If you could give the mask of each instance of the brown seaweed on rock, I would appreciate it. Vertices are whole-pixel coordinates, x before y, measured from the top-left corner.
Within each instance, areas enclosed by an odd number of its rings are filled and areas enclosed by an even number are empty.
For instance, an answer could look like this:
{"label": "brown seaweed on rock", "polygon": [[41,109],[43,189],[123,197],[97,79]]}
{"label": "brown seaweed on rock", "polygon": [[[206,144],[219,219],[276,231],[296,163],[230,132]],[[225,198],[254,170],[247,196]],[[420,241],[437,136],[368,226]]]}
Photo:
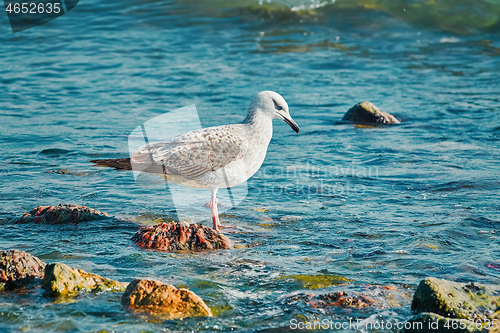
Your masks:
{"label": "brown seaweed on rock", "polygon": [[108,213],[97,211],[88,207],[70,204],[61,204],[57,206],[40,206],[35,208],[29,212],[24,214],[24,215],[14,223],[19,224],[32,223],[49,224],[58,224],[75,223],[109,217]]}
{"label": "brown seaweed on rock", "polygon": [[140,247],[167,251],[190,250],[225,249],[231,248],[231,241],[223,234],[210,228],[197,224],[190,224],[186,222],[172,222],[170,223],[162,223],[152,226],[144,226],[133,236],[132,240]]}

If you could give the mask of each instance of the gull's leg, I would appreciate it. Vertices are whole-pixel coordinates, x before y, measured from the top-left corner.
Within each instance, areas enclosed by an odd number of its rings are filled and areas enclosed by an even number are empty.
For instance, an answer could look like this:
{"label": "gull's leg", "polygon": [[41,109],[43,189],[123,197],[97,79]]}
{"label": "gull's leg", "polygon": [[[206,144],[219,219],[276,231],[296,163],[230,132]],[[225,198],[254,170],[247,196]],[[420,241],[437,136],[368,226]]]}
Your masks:
{"label": "gull's leg", "polygon": [[219,231],[220,224],[219,219],[217,204],[217,200],[216,195],[218,189],[214,189],[216,190],[211,190],[212,195],[210,203],[210,206],[212,215],[213,225],[213,229]]}

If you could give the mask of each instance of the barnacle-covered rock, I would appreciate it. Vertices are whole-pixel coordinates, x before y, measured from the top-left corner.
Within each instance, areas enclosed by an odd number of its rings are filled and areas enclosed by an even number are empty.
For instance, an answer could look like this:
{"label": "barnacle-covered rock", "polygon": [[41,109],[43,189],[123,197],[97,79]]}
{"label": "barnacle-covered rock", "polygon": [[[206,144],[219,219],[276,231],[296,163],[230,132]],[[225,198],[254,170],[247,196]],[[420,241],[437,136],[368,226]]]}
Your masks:
{"label": "barnacle-covered rock", "polygon": [[61,263],[54,263],[46,266],[45,271],[45,275],[42,282],[42,287],[52,295],[54,296],[67,295],[73,295],[79,292],[87,292],[110,291],[114,292],[119,291],[124,291],[127,285],[127,284],[105,278],[95,274],[88,273],[82,270],[73,268]]}
{"label": "barnacle-covered rock", "polygon": [[168,251],[185,250],[227,249],[231,248],[231,241],[224,235],[219,232],[204,226],[196,224],[189,224],[186,222],[173,222],[169,223],[162,223],[152,226],[144,226],[133,236],[132,240],[141,247]]}
{"label": "barnacle-covered rock", "polygon": [[129,284],[122,297],[122,304],[134,310],[144,311],[170,319],[190,317],[205,316],[212,317],[212,313],[210,309],[199,296],[193,292],[183,288],[178,289],[172,285],[164,284],[158,281],[150,280],[144,280],[136,279]]}
{"label": "barnacle-covered rock", "polygon": [[342,121],[352,122],[358,124],[370,125],[371,124],[375,125],[378,124],[398,124],[401,122],[392,115],[386,112],[380,110],[380,109],[370,102],[363,102],[355,105],[343,116]]}
{"label": "barnacle-covered rock", "polygon": [[34,280],[43,278],[45,265],[40,259],[26,252],[17,250],[10,250],[6,251],[0,251],[0,290],[8,290],[23,286],[34,281]]}
{"label": "barnacle-covered rock", "polygon": [[20,224],[27,223],[56,224],[75,223],[109,217],[108,213],[97,211],[88,207],[70,204],[61,204],[57,206],[40,206],[25,214],[18,220],[15,222]]}

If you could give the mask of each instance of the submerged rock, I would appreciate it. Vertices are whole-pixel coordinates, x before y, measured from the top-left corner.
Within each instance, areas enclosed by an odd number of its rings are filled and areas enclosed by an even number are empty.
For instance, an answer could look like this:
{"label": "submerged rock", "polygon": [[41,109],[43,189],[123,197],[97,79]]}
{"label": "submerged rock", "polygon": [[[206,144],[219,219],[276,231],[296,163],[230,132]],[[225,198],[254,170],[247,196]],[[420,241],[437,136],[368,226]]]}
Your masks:
{"label": "submerged rock", "polygon": [[299,286],[303,288],[314,289],[319,289],[337,285],[348,282],[354,281],[339,275],[330,274],[312,275],[306,275],[301,274],[297,275],[282,276],[277,279],[281,279],[288,280],[293,279]]}
{"label": "submerged rock", "polygon": [[34,280],[43,278],[46,264],[36,257],[23,251],[15,250],[10,250],[6,251],[0,251],[0,290],[9,290],[26,285],[34,281]]}
{"label": "submerged rock", "polygon": [[45,269],[45,275],[42,282],[42,287],[54,296],[67,295],[72,295],[78,292],[86,292],[109,291],[113,292],[125,290],[127,284],[105,278],[95,274],[88,273],[82,270],[73,268],[61,263],[48,264]]}
{"label": "submerged rock", "polygon": [[[433,331],[462,332],[496,332],[500,331],[500,311],[498,311],[500,304],[500,287],[496,286],[468,283],[461,283],[429,277],[421,281],[415,293],[412,304],[412,311],[419,313],[408,322],[412,323],[411,329],[406,329],[405,332],[429,332]],[[438,327],[429,328],[431,324]],[[493,322],[498,323],[493,326]],[[418,323],[423,323],[419,327]]]}
{"label": "submerged rock", "polygon": [[319,308],[325,313],[336,312],[340,308],[357,308],[376,307],[381,308],[400,307],[409,305],[411,299],[408,291],[406,287],[391,285],[386,286],[376,285],[366,285],[362,291],[341,291],[325,294],[321,294],[317,295],[313,294],[304,294],[294,295],[286,301],[291,304],[298,302],[307,304],[313,308]]}
{"label": "submerged rock", "polygon": [[227,249],[231,248],[231,241],[224,235],[219,232],[204,226],[196,224],[189,224],[185,222],[176,223],[175,221],[170,223],[162,223],[152,226],[144,226],[134,235],[132,239],[138,246],[155,249],[168,251],[185,250]]}
{"label": "submerged rock", "polygon": [[158,281],[150,280],[144,280],[136,279],[129,284],[122,297],[122,304],[135,310],[146,311],[152,314],[159,315],[169,319],[190,317],[205,316],[212,317],[212,313],[209,307],[205,304],[203,300],[193,292],[183,288],[178,289],[172,285],[164,284]]}
{"label": "submerged rock", "polygon": [[352,122],[358,124],[398,124],[401,122],[394,117],[394,116],[386,112],[380,110],[380,109],[370,102],[363,102],[355,105],[343,116],[342,121]]}
{"label": "submerged rock", "polygon": [[343,307],[351,307],[360,308],[367,307],[371,306],[375,304],[375,300],[372,299],[363,295],[354,295],[350,296],[347,292],[344,291],[342,292],[331,293],[319,296],[315,307],[326,307],[330,306]]}
{"label": "submerged rock", "polygon": [[20,224],[27,223],[56,224],[75,223],[109,217],[107,213],[98,211],[84,206],[69,204],[61,204],[57,206],[40,206],[25,214],[18,220],[15,222]]}

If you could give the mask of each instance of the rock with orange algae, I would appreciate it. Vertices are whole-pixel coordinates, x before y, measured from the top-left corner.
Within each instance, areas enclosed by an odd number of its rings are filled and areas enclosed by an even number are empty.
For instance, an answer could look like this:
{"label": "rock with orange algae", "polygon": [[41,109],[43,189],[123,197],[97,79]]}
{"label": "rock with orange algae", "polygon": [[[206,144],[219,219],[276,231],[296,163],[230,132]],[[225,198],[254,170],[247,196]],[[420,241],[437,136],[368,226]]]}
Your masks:
{"label": "rock with orange algae", "polygon": [[169,319],[204,316],[205,317],[213,317],[212,313],[210,309],[199,296],[193,292],[183,288],[178,289],[172,285],[164,284],[158,281],[136,279],[129,284],[122,297],[121,304],[135,310],[144,311]]}
{"label": "rock with orange algae", "polygon": [[392,115],[386,112],[382,111],[377,107],[370,102],[363,102],[357,104],[347,111],[347,113],[343,116],[342,121],[352,122],[356,124],[365,124],[369,125],[384,124],[398,124],[401,122]]}
{"label": "rock with orange algae", "polygon": [[190,224],[186,222],[172,222],[170,223],[162,223],[152,226],[144,226],[133,236],[132,240],[141,247],[168,251],[185,250],[227,249],[231,248],[231,241],[223,234],[210,228],[196,224]]}
{"label": "rock with orange algae", "polygon": [[46,264],[36,257],[23,251],[15,250],[10,250],[6,251],[0,251],[0,290],[11,290],[23,286],[43,277]]}
{"label": "rock with orange algae", "polygon": [[40,206],[25,214],[18,220],[15,223],[21,224],[35,222],[33,223],[50,224],[56,224],[75,223],[109,217],[107,213],[98,211],[84,206],[69,204],[61,204],[57,206]]}

